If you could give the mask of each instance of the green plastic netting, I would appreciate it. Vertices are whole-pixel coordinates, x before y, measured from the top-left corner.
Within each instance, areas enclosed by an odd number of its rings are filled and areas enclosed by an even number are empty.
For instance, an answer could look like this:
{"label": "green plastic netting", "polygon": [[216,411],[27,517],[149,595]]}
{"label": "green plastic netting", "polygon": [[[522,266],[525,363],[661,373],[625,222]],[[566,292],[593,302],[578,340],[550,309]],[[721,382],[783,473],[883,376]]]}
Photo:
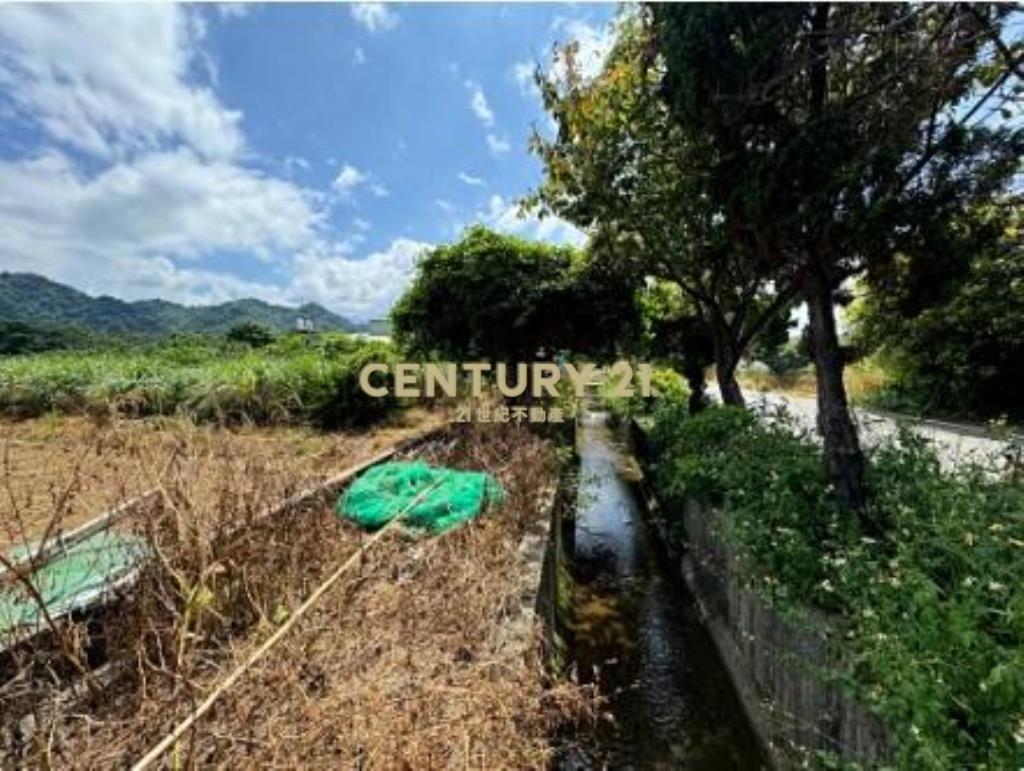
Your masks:
{"label": "green plastic netting", "polygon": [[403,515],[403,523],[437,534],[446,531],[479,514],[485,504],[499,505],[505,497],[499,483],[490,474],[434,467],[422,462],[391,462],[372,467],[355,480],[335,506],[337,513],[367,529],[378,529],[405,510],[416,497],[429,489],[422,499]]}
{"label": "green plastic netting", "polygon": [[[144,540],[130,534],[105,530],[64,548],[33,573],[31,580],[42,599],[50,616],[56,618],[71,612],[89,607],[129,579],[149,552]],[[44,618],[37,601],[20,583],[15,583],[10,576],[3,575],[5,585],[0,588],[0,636],[18,629],[37,629],[42,627]],[[18,547],[7,556],[14,561],[22,559],[29,550]]]}

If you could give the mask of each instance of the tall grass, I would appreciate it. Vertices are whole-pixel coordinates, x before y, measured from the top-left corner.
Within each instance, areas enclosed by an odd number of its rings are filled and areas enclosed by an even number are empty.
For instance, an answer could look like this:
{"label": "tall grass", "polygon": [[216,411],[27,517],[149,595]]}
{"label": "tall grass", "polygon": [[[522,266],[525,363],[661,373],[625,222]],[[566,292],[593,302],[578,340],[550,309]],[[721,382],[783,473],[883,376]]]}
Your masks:
{"label": "tall grass", "polygon": [[125,416],[185,414],[199,421],[273,423],[315,422],[329,427],[370,422],[395,405],[391,400],[366,398],[358,388],[358,372],[366,361],[394,359],[392,347],[378,342],[364,342],[342,335],[326,335],[316,338],[289,336],[261,349],[204,338],[176,339],[140,347],[116,347],[86,351],[41,353],[0,359],[0,411],[12,417],[33,417],[49,412],[101,414],[110,412]]}
{"label": "tall grass", "polygon": [[[809,366],[781,374],[744,370],[737,374],[742,386],[753,391],[775,391],[803,396],[816,396],[816,381],[813,367]],[[877,363],[872,360],[854,362],[844,369],[844,380],[848,397],[856,401],[864,401],[872,394],[885,386],[890,379],[889,374]]]}

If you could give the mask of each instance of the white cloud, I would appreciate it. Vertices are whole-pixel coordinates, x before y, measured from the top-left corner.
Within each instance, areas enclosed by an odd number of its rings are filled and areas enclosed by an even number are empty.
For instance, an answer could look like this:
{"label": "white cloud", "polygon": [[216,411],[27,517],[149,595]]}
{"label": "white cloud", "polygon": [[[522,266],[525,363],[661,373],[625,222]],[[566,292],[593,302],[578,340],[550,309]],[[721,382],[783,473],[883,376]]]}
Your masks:
{"label": "white cloud", "polygon": [[351,15],[356,22],[371,32],[386,31],[395,27],[399,21],[399,16],[390,9],[385,3],[377,2],[355,2],[350,7]]}
{"label": "white cloud", "polygon": [[[471,94],[470,107],[485,129],[492,129],[495,125],[495,116],[489,105],[481,86],[472,80],[465,80],[464,84]],[[510,151],[511,146],[506,136],[500,135],[492,131],[488,131],[485,136],[487,145],[492,155],[499,156]]]}
{"label": "white cloud", "polygon": [[350,164],[344,164],[332,184],[332,188],[340,199],[350,202],[354,200],[356,190],[361,187],[365,187],[374,197],[381,198],[389,196],[391,192],[383,184],[374,180],[372,174],[363,171]]}
{"label": "white cloud", "polygon": [[284,259],[294,250],[309,248],[321,240],[322,216],[315,207],[315,196],[285,181],[272,179],[227,163],[205,163],[188,150],[148,155],[132,163],[120,163],[90,178],[78,172],[65,156],[55,151],[21,161],[0,161],[0,263],[5,269],[38,272],[89,291],[133,299],[157,296],[189,303],[217,302],[249,295],[278,302],[284,298],[277,288],[200,268],[201,257],[214,249],[249,254],[267,261]]}
{"label": "white cloud", "polygon": [[356,188],[360,185],[368,181],[369,176],[350,164],[345,164],[339,172],[332,184],[332,188],[343,198],[351,198]]}
{"label": "white cloud", "polygon": [[[572,20],[558,17],[552,25],[552,29],[564,43],[574,43],[577,47],[575,59],[581,73],[585,79],[593,78],[600,72],[615,40],[615,30],[613,25],[609,24],[596,27],[578,19]],[[552,66],[552,73],[558,78],[563,78],[565,73],[563,62],[559,61]]]}
{"label": "white cloud", "polygon": [[586,242],[586,234],[564,219],[552,216],[541,218],[531,214],[522,215],[518,204],[513,201],[507,201],[499,195],[492,195],[488,201],[487,207],[478,215],[485,223],[497,230],[539,240],[562,244],[568,244],[580,247]]}
{"label": "white cloud", "polygon": [[133,162],[119,163],[90,178],[75,169],[66,156],[54,151],[22,161],[0,161],[0,228],[5,234],[0,249],[4,264],[29,263],[44,256],[52,263],[73,268],[78,263],[104,259],[104,255],[163,255],[189,259],[213,250],[240,250],[267,257],[276,252],[303,247],[314,240],[322,220],[313,195],[284,180],[276,179],[224,162],[207,163],[185,149],[144,156]]}
{"label": "white cloud", "polygon": [[253,6],[243,2],[221,2],[216,5],[217,10],[221,18],[229,19],[236,18],[241,18],[248,16]]}
{"label": "white cloud", "polygon": [[361,46],[356,46],[353,52],[353,63],[356,65],[361,65],[365,64],[366,60],[366,56],[364,51]]}
{"label": "white cloud", "polygon": [[447,214],[451,214],[457,207],[451,202],[445,199],[435,199],[434,204],[440,209]]}
{"label": "white cloud", "polygon": [[473,176],[464,172],[459,172],[456,177],[469,186],[482,186],[486,184],[482,178]]}
{"label": "white cloud", "polygon": [[[409,283],[417,256],[429,245],[399,237],[385,250],[358,258],[353,251],[364,238],[362,231],[345,240],[332,240],[323,233],[323,215],[315,208],[316,198],[285,182],[243,172],[231,164],[210,165],[183,151],[148,157],[133,165],[121,164],[91,179],[79,174],[65,156],[55,152],[19,162],[0,161],[0,264],[5,270],[38,272],[94,294],[107,294],[128,299],[160,298],[201,305],[249,296],[289,305],[313,300],[346,315],[361,319],[382,314]],[[202,258],[211,248],[257,255],[283,269],[284,284],[263,283],[204,268]],[[370,222],[356,218],[351,222],[358,231],[369,230]]]}
{"label": "white cloud", "polygon": [[[200,305],[248,296],[290,305],[312,299],[354,317],[380,313],[407,284],[415,258],[426,245],[399,238],[387,249],[359,260],[354,253],[371,223],[357,219],[348,238],[330,235],[327,215],[333,196],[363,185],[374,196],[388,193],[369,173],[348,165],[338,171],[335,195],[302,187],[287,178],[292,171],[310,168],[306,158],[286,155],[279,163],[283,176],[276,177],[251,167],[239,113],[223,106],[209,84],[197,83],[196,74],[215,70],[203,48],[204,15],[185,6],[145,5],[124,6],[8,6],[0,11],[0,115],[39,128],[34,147],[14,146],[0,160],[0,269],[40,273],[89,292],[131,299],[161,298]],[[263,260],[265,280],[249,280],[236,273],[254,260]],[[213,269],[209,256],[230,257],[229,268]]]}
{"label": "white cloud", "polygon": [[470,108],[486,129],[494,126],[495,120],[493,112],[490,108],[485,95],[481,87],[470,79],[464,82],[471,93],[470,104]]}
{"label": "white cloud", "polygon": [[518,85],[521,92],[524,96],[532,96],[539,93],[535,79],[536,64],[532,61],[522,61],[513,64],[512,71],[513,78]]}
{"label": "white cloud", "polygon": [[205,31],[199,16],[167,3],[129,6],[111,5],[102,8],[76,5],[9,5],[0,14],[0,89],[9,107],[44,130],[53,140],[99,158],[120,159],[136,153],[165,149],[169,143],[185,143],[206,158],[224,159],[242,152],[241,113],[224,107],[209,88],[189,81],[187,75],[199,66],[209,70],[198,50]]}
{"label": "white cloud", "polygon": [[356,260],[343,255],[334,255],[313,251],[298,256],[295,261],[296,272],[294,281],[287,291],[294,297],[319,302],[349,316],[365,319],[383,315],[411,282],[416,263],[431,244],[403,238],[393,240],[386,250],[372,253],[364,258]]}
{"label": "white cloud", "polygon": [[510,143],[506,137],[501,137],[489,132],[486,136],[486,141],[489,149],[493,155],[498,156],[509,152],[511,148]]}

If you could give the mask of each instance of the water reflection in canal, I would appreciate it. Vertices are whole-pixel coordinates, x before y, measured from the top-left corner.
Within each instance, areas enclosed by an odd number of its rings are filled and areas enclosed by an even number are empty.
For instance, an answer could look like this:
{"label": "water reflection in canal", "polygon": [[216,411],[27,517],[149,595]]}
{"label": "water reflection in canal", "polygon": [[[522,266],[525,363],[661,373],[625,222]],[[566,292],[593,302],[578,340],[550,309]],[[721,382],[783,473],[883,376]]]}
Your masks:
{"label": "water reflection in canal", "polygon": [[614,720],[603,721],[596,733],[594,744],[576,764],[585,767],[627,769],[758,769],[763,766],[758,746],[706,631],[701,627],[691,599],[657,554],[628,480],[636,472],[635,463],[608,425],[603,412],[587,412],[581,419],[578,437],[580,472],[575,542],[574,658],[584,681],[598,682]]}

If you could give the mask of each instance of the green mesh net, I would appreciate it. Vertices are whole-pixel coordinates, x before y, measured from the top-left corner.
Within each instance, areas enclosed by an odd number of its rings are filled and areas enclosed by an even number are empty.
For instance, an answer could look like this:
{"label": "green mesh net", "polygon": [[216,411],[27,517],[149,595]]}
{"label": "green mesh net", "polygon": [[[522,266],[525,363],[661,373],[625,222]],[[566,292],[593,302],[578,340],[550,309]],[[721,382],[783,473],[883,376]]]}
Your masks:
{"label": "green mesh net", "polygon": [[[5,633],[17,630],[41,628],[45,617],[38,605],[40,598],[45,603],[47,612],[53,618],[87,608],[131,579],[135,571],[148,553],[147,544],[140,538],[129,534],[105,530],[63,548],[32,574],[31,580],[39,596],[34,598],[25,587],[7,574],[0,577],[0,643]],[[8,555],[11,560],[19,561],[29,552],[26,548],[17,548]]]}
{"label": "green mesh net", "polygon": [[[461,471],[430,466],[422,462],[391,462],[372,467],[360,476],[348,489],[338,502],[336,510],[340,515],[367,529],[379,529],[400,513],[404,524],[438,534],[478,515],[486,504],[500,505],[504,496],[501,486],[492,476],[482,472]],[[422,498],[406,512],[407,507],[422,493]]]}

